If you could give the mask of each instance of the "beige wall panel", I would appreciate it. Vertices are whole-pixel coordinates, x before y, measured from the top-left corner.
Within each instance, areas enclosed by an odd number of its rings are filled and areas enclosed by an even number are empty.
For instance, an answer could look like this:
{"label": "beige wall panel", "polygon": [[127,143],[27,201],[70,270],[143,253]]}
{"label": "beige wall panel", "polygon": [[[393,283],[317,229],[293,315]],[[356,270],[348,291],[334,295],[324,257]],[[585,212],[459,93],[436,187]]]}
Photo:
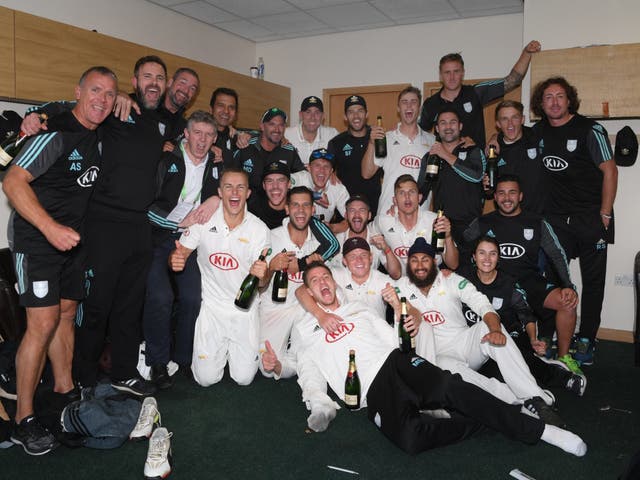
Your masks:
{"label": "beige wall panel", "polygon": [[0,49],[0,97],[15,97],[15,74],[14,51],[14,11],[12,10],[0,7],[0,44],[3,48]]}

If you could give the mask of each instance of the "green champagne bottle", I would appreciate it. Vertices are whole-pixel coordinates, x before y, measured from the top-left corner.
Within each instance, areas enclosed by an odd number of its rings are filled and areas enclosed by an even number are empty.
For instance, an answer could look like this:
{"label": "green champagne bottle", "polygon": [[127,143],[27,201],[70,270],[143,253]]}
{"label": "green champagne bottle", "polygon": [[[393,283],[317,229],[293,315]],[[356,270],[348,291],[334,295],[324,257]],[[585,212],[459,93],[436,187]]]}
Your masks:
{"label": "green champagne bottle", "polygon": [[[436,232],[435,229],[432,232],[431,244],[438,253],[444,252],[445,246],[445,236],[446,236],[445,232]],[[443,210],[439,209],[437,212],[437,219],[441,218],[443,215]]]}
{"label": "green champagne bottle", "polygon": [[[387,156],[387,143],[386,136],[382,138],[374,140],[375,154],[375,158],[383,158]],[[382,127],[382,119],[381,115],[377,115],[377,126]]]}
{"label": "green champagne bottle", "polygon": [[[244,278],[234,302],[236,306],[242,309],[249,309],[255,295],[259,280],[256,276],[250,273]],[[266,255],[260,255],[258,260],[264,261],[266,256],[270,255],[272,249],[269,249]]]}
{"label": "green champagne bottle", "polygon": [[406,297],[401,297],[400,301],[401,303],[401,314],[399,319],[398,326],[399,350],[403,353],[412,353],[415,349],[415,338],[411,336],[409,332],[404,328],[404,323],[408,315],[407,310]]}
{"label": "green champagne bottle", "polygon": [[487,160],[487,173],[489,180],[487,195],[491,195],[495,192],[496,182],[499,174],[498,169],[498,158],[496,152],[496,147],[493,145],[489,145],[489,152]]}
{"label": "green champagne bottle", "polygon": [[[27,142],[27,140],[32,137],[27,135],[21,130],[17,132],[10,132],[4,140],[0,144],[0,166],[5,167],[17,156]],[[45,123],[48,118],[46,114],[39,114],[41,123]]]}
{"label": "green champagne bottle", "polygon": [[[286,302],[288,290],[288,276],[287,269],[285,268],[281,270],[276,272],[274,278],[272,294],[272,301],[278,303],[282,303]],[[286,249],[283,249],[282,253],[286,253]]]}
{"label": "green champagne bottle", "polygon": [[349,350],[349,368],[345,382],[345,394],[344,401],[347,409],[351,409],[354,410],[360,408],[360,403],[361,389],[359,377],[357,371],[355,360],[355,350]]}

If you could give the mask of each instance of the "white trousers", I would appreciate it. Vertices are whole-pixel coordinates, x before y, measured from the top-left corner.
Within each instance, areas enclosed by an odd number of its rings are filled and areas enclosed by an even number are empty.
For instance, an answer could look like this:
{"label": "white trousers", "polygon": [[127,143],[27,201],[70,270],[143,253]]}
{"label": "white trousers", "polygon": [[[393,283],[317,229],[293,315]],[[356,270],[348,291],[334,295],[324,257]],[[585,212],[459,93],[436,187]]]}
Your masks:
{"label": "white trousers", "polygon": [[[293,376],[295,372],[295,355],[291,355],[289,351],[290,339],[293,325],[295,320],[303,316],[305,312],[298,302],[292,302],[275,305],[271,304],[261,304],[259,312],[259,323],[260,327],[259,338],[259,347],[261,351],[266,350],[265,343],[268,340],[283,365],[285,360],[290,368],[283,368],[280,378],[285,378]],[[273,372],[265,372],[261,361],[259,367],[262,374],[266,377],[274,377]]]}

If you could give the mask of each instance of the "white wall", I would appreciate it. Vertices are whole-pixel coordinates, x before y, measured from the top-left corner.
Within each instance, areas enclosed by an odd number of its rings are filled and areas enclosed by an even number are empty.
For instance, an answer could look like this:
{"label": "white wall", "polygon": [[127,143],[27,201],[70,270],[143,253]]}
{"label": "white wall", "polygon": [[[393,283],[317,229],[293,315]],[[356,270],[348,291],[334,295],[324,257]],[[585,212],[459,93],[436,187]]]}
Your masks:
{"label": "white wall", "polygon": [[321,96],[323,88],[389,84],[410,82],[421,89],[424,81],[438,81],[438,61],[442,55],[453,52],[461,52],[465,60],[467,78],[480,78],[504,76],[509,72],[522,49],[522,30],[523,18],[521,14],[509,15],[394,27],[365,31],[350,32],[257,44],[257,56],[263,56],[265,63],[265,79],[291,87],[292,97],[291,124],[297,124],[299,106],[303,98],[309,95]]}
{"label": "white wall", "polygon": [[181,15],[144,0],[0,0],[0,5],[10,8],[81,28],[94,29],[101,33],[175,54],[244,74],[248,74],[250,66],[255,64],[255,43]]}
{"label": "white wall", "polygon": [[[637,27],[637,21],[640,17],[640,3],[636,0],[611,0],[604,2],[597,0],[536,0],[525,2],[524,23],[524,38],[535,34],[542,42],[544,48],[555,49],[601,44],[640,43],[640,31]],[[634,258],[640,247],[640,226],[637,210],[640,199],[638,187],[640,183],[640,162],[632,167],[619,167],[618,195],[615,202],[616,222],[616,243],[610,247],[608,261],[605,297],[602,316],[602,327],[632,331],[634,327],[634,292],[632,287],[614,285],[614,275],[619,274],[632,275]],[[614,134],[627,123],[636,133],[640,133],[640,119],[623,121],[602,121],[609,134]],[[574,280],[579,280],[577,262],[572,262],[572,273]]]}

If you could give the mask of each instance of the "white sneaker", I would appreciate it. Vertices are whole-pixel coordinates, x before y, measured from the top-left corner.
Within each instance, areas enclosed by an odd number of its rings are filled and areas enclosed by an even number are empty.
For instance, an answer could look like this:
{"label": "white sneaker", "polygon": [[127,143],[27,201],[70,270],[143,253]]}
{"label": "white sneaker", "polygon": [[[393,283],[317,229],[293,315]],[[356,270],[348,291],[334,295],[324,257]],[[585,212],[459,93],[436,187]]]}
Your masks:
{"label": "white sneaker", "polygon": [[171,472],[171,453],[170,438],[173,434],[163,427],[155,429],[150,439],[149,444],[148,453],[144,468],[144,478],[148,480],[166,478]]}
{"label": "white sneaker", "polygon": [[161,419],[157,403],[154,397],[146,397],[143,402],[140,413],[136,424],[129,436],[130,440],[141,440],[150,437],[155,426],[160,425]]}

